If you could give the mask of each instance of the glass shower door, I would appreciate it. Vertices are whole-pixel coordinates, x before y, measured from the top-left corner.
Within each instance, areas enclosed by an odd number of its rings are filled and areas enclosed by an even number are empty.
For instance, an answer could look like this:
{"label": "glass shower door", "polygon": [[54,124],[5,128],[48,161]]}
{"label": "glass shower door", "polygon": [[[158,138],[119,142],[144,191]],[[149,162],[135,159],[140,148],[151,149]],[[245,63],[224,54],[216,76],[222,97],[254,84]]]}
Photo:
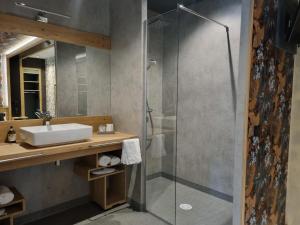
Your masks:
{"label": "glass shower door", "polygon": [[148,62],[146,75],[147,89],[146,125],[147,123],[146,140],[146,207],[147,211],[163,220],[169,224],[175,224],[175,180],[176,132],[177,85],[177,56],[178,51],[177,12],[175,11],[156,17],[148,21]]}
{"label": "glass shower door", "polygon": [[231,27],[228,31],[223,25],[201,18],[195,14],[180,9],[179,32],[178,76],[177,130],[176,173],[176,225],[232,225],[232,218],[234,147],[235,107],[235,75],[237,71],[237,64],[233,66],[231,53],[238,56],[239,40],[230,47],[229,35],[237,41],[239,37],[239,24],[239,5],[234,1],[225,1],[228,6],[224,7],[224,3],[214,0],[204,0],[187,7],[196,13],[226,24]]}
{"label": "glass shower door", "polygon": [[[147,131],[146,164],[146,210],[169,224],[184,225],[232,225],[233,189],[234,142],[236,91],[240,27],[240,2],[233,0],[227,0],[225,6],[223,1],[213,0],[204,0],[187,7],[181,6],[176,10],[151,18],[148,22],[148,60],[146,76],[147,87],[146,116]],[[230,37],[235,41],[230,43]]]}

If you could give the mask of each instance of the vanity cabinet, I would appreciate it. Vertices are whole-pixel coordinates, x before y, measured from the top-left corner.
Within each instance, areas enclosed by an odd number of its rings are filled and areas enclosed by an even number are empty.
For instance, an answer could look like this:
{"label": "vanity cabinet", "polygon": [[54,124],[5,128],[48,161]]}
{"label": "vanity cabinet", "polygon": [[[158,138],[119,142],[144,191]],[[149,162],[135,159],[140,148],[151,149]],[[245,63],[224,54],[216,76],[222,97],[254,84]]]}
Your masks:
{"label": "vanity cabinet", "polygon": [[[103,153],[99,153],[97,154],[81,158],[74,164],[74,171],[77,175],[81,177],[90,183],[90,191],[91,199],[98,204],[105,210],[111,208],[116,205],[121,204],[126,202],[126,166],[120,164],[115,166],[111,166],[103,167],[99,165],[98,160]],[[95,175],[91,172],[103,168],[114,168],[115,171],[107,174],[99,175]],[[121,149],[116,149],[109,152],[110,155],[121,157]]]}
{"label": "vanity cabinet", "polygon": [[[111,173],[103,175],[96,175],[92,174],[93,171],[102,168],[98,163],[98,158],[103,154],[115,155],[121,158],[122,148],[122,142],[127,139],[136,138],[136,135],[132,134],[118,132],[111,134],[100,135],[96,133],[100,123],[101,124],[113,123],[112,118],[108,116],[97,116],[95,117],[80,117],[56,118],[52,120],[52,124],[79,123],[93,126],[94,135],[91,139],[78,143],[74,143],[61,145],[41,147],[33,147],[27,144],[21,143],[20,135],[20,127],[33,126],[37,126],[42,124],[43,120],[32,120],[8,121],[0,123],[0,130],[5,132],[0,134],[0,172],[12,170],[60,161],[71,159],[75,159],[73,171],[77,175],[88,182],[90,186],[90,194],[91,200],[97,203],[104,209],[109,209],[116,205],[127,202],[127,186],[126,182],[127,170],[126,166],[120,164],[115,166],[115,171]],[[6,134],[10,126],[14,126],[17,134],[17,143],[11,144],[4,143]],[[4,222],[10,221],[6,218]]]}

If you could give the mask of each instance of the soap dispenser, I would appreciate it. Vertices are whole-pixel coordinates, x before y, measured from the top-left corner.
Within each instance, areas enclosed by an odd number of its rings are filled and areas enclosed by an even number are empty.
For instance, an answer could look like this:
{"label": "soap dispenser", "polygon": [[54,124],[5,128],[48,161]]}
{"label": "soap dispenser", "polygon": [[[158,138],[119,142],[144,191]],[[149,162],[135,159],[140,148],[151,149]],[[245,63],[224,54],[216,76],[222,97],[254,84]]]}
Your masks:
{"label": "soap dispenser", "polygon": [[7,134],[7,142],[10,143],[16,143],[16,133],[13,127],[14,126],[10,126],[10,128]]}

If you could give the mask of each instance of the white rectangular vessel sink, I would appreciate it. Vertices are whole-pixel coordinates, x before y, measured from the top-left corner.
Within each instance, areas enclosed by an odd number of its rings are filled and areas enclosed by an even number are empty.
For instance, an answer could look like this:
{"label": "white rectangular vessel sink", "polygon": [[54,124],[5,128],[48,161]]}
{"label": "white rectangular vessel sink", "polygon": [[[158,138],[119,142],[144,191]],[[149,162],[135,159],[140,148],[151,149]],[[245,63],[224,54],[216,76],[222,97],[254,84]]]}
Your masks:
{"label": "white rectangular vessel sink", "polygon": [[20,135],[23,141],[33,146],[38,146],[36,147],[44,146],[62,144],[83,141],[91,138],[93,134],[93,127],[91,126],[74,123],[69,124],[50,125],[42,126],[20,127]]}

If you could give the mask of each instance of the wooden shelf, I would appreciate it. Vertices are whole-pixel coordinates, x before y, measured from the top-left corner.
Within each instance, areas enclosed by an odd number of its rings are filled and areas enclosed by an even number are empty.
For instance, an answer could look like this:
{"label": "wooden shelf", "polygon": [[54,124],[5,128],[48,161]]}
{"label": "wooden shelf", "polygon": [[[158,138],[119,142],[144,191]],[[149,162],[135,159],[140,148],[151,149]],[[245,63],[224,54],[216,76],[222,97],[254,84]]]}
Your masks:
{"label": "wooden shelf", "polygon": [[39,84],[39,81],[36,81],[24,80],[24,83],[35,83]]}
{"label": "wooden shelf", "polygon": [[106,209],[111,208],[116,205],[126,202],[126,177],[125,173],[123,174],[117,174],[106,177]]}
{"label": "wooden shelf", "polygon": [[25,201],[23,196],[18,192],[16,188],[12,187],[9,189],[14,193],[14,197],[13,201],[7,204],[1,205],[0,204],[0,209],[6,208],[5,209],[5,215],[1,216],[0,219],[0,224],[13,224],[13,218],[18,215],[24,212],[25,210]]}
{"label": "wooden shelf", "polygon": [[0,208],[3,208],[17,203],[21,203],[19,202],[23,203],[24,199],[24,197],[19,193],[15,187],[11,187],[10,190],[14,193],[14,197],[13,201],[7,204],[1,205],[0,203]]}
{"label": "wooden shelf", "polygon": [[[105,210],[113,207],[116,205],[121,204],[126,202],[126,167],[120,163],[119,165],[103,167],[98,165],[98,158],[102,154],[96,154],[86,157],[82,157],[79,161],[75,163],[74,167],[74,171],[77,175],[90,182],[90,192],[92,200],[101,206]],[[115,168],[117,171],[108,174],[96,175],[92,174],[93,171],[105,168]],[[117,150],[110,152],[110,155],[121,157],[121,150]]]}
{"label": "wooden shelf", "polygon": [[24,92],[39,92],[39,90],[24,90]]}
{"label": "wooden shelf", "polygon": [[104,177],[116,174],[123,173],[125,169],[123,165],[112,166],[109,168],[114,168],[114,167],[118,170],[116,171],[111,173],[100,175],[96,175],[92,174],[93,171],[104,168],[104,167],[95,167],[84,162],[76,162],[74,166],[74,172],[79,176],[88,181],[92,181],[98,179],[100,179]]}
{"label": "wooden shelf", "polygon": [[95,175],[91,173],[92,171],[97,170],[99,169],[95,169],[90,172],[89,177],[89,181],[91,181],[105,177],[106,177],[122,173],[126,172],[125,171],[123,167],[122,169],[116,168],[117,170],[114,172],[101,175]]}
{"label": "wooden shelf", "polygon": [[98,166],[98,168],[102,169],[107,168],[116,167],[122,165],[121,163],[117,165],[114,165],[102,166]]}

